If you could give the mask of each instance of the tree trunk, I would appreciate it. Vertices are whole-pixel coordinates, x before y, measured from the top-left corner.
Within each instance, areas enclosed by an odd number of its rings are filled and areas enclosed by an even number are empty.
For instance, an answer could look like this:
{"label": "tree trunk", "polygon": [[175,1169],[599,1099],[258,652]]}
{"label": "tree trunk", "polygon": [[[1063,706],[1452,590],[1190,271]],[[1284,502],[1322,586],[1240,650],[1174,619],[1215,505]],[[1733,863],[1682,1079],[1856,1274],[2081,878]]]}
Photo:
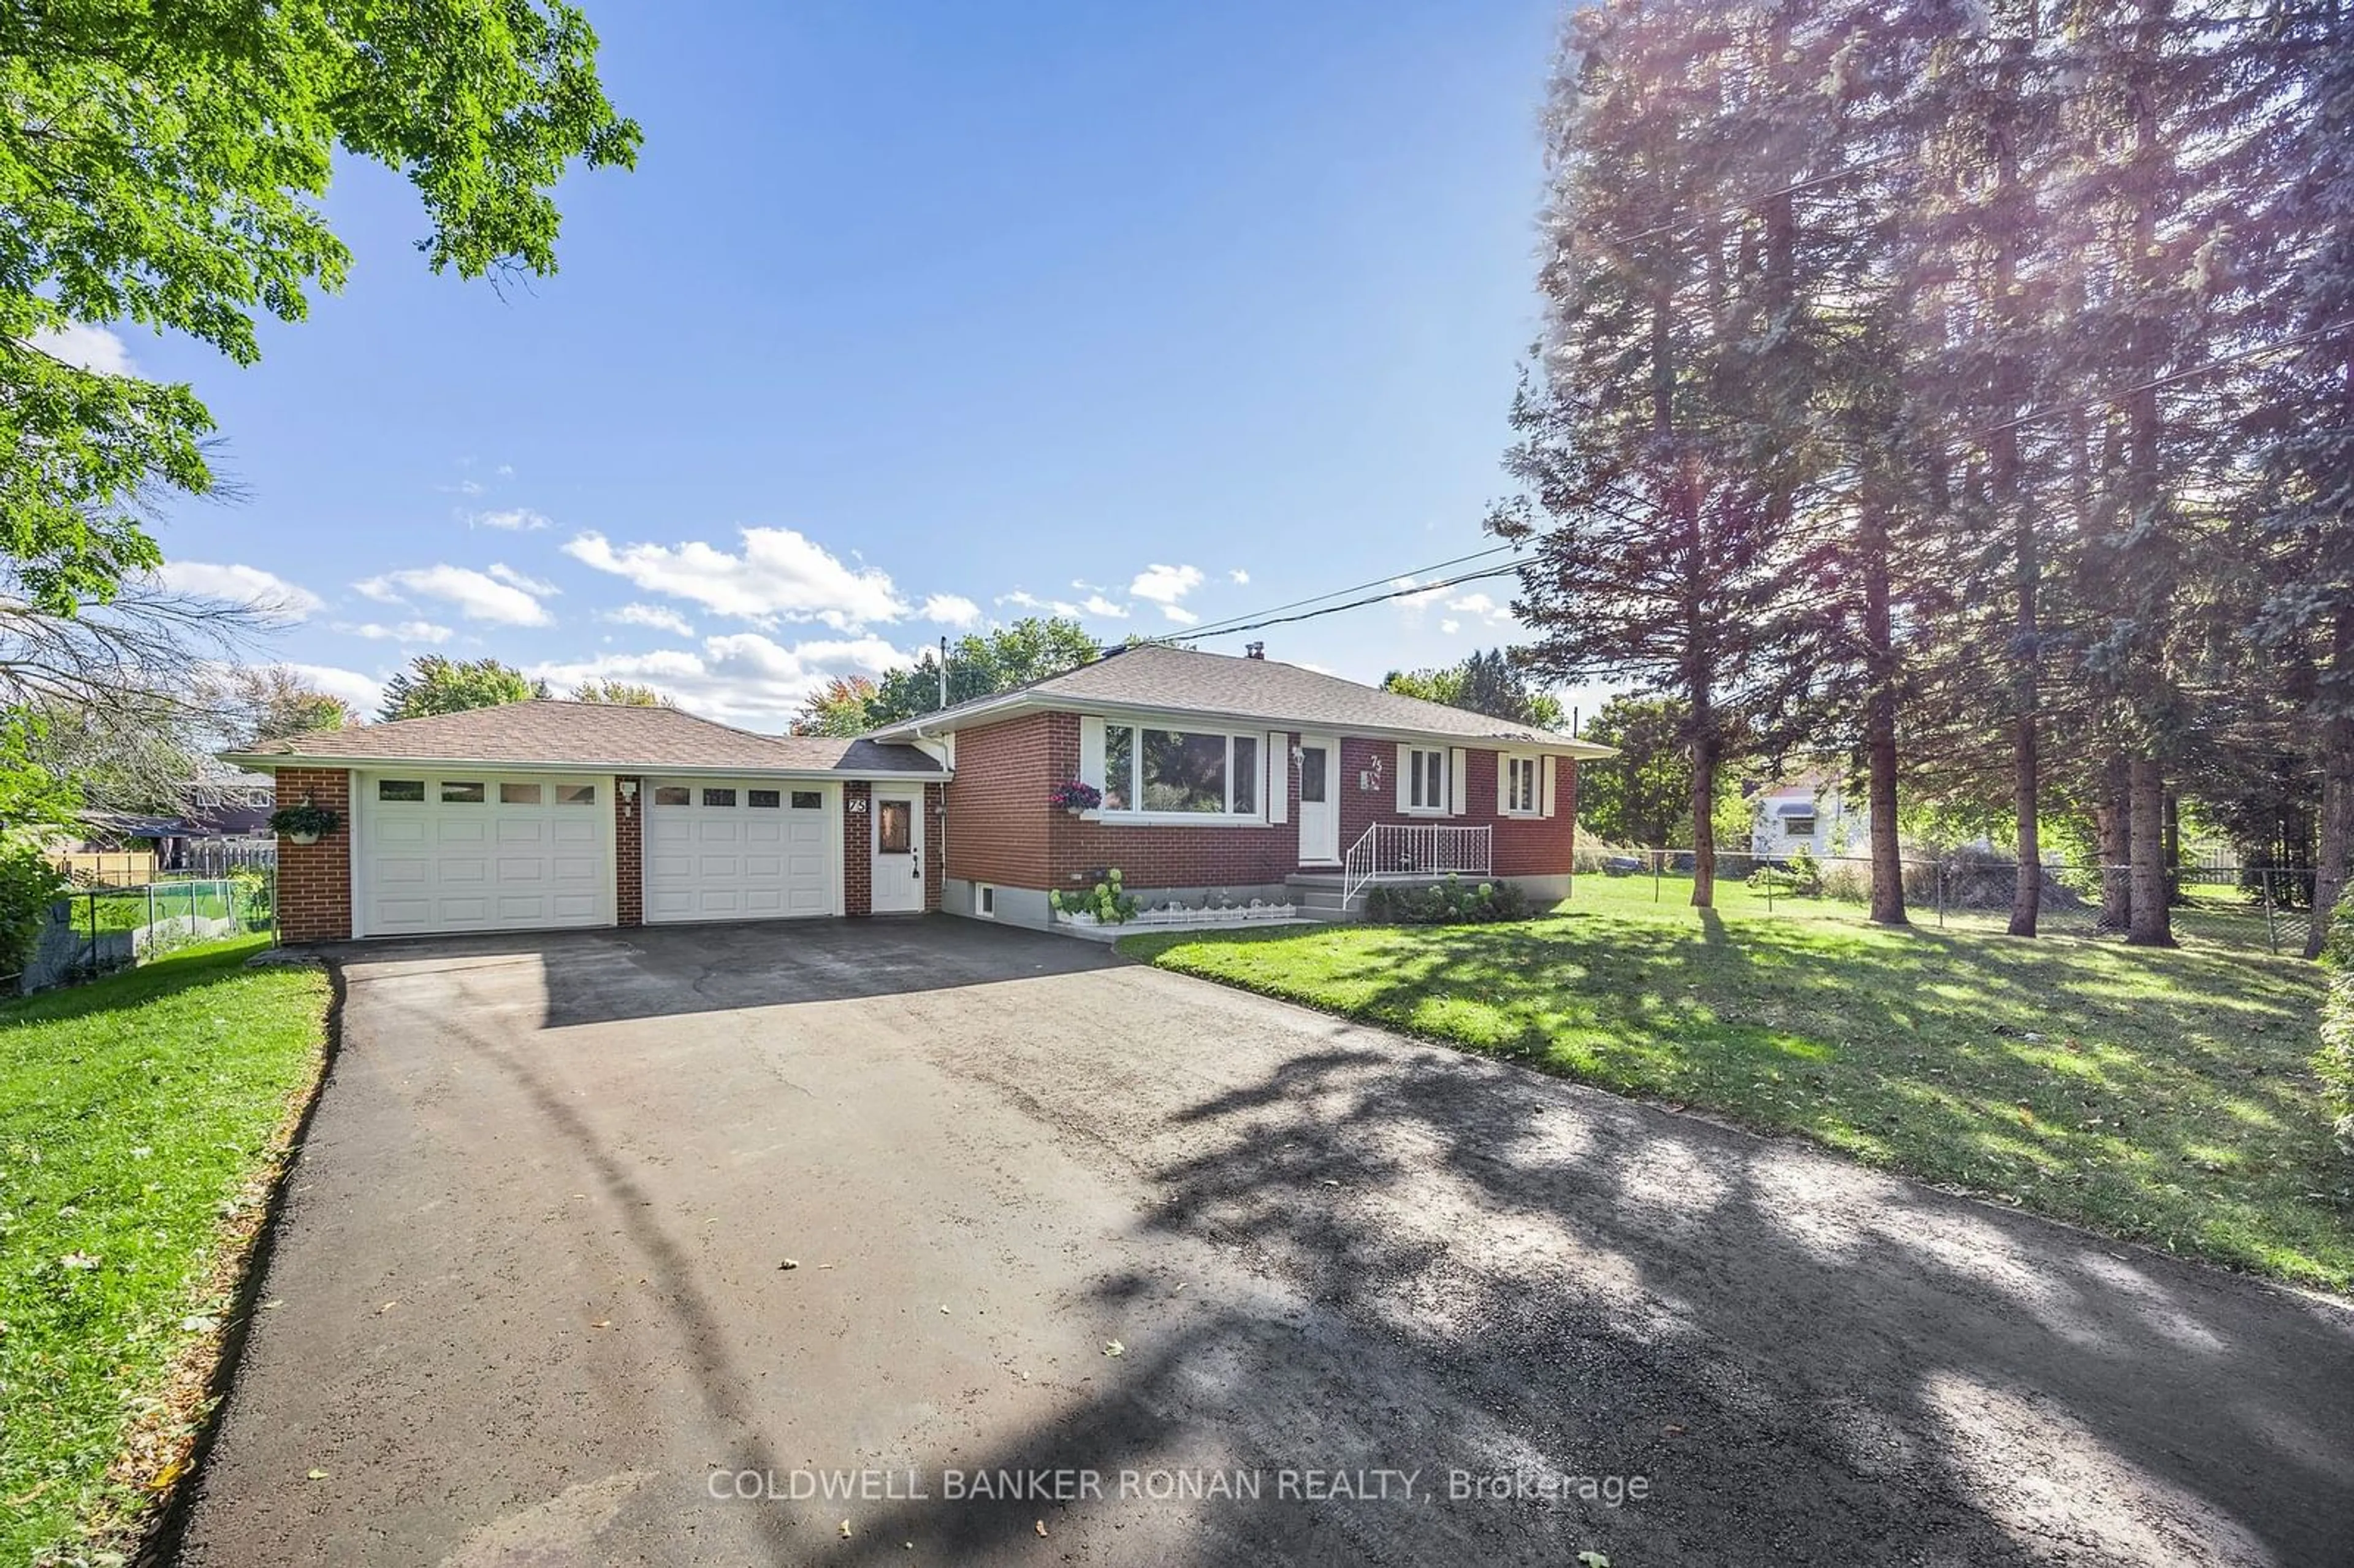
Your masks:
{"label": "tree trunk", "polygon": [[1870,853],[1872,861],[1871,920],[1881,925],[1907,925],[1897,823],[1898,701],[1891,611],[1888,530],[1884,513],[1868,502],[1863,510],[1859,542],[1864,574],[1864,626],[1869,687],[1866,697],[1865,727],[1868,768]]}
{"label": "tree trunk", "polygon": [[2120,935],[2130,927],[2132,905],[2129,872],[2131,812],[2122,758],[2112,758],[2104,769],[2104,795],[2094,812],[2102,894],[2101,930]]}
{"label": "tree trunk", "polygon": [[2170,931],[2170,908],[2167,901],[2164,855],[2164,790],[2162,767],[2155,757],[2137,756],[2129,762],[2131,904],[2128,939],[2133,945],[2168,947],[2174,945]]}
{"label": "tree trunk", "polygon": [[2035,712],[2028,707],[2016,717],[2013,746],[2013,786],[2017,834],[2017,869],[2012,908],[2008,931],[2012,936],[2032,938],[2038,933],[2041,879],[2040,836],[2038,727]]}
{"label": "tree trunk", "polygon": [[[2317,855],[2315,867],[2312,914],[2303,956],[2318,959],[2327,938],[2329,924],[2348,884],[2349,855],[2354,855],[2354,715],[2334,714],[2321,727],[2319,752],[2322,780]],[[2339,610],[2333,622],[2330,671],[2341,676],[2354,662],[2354,611]],[[2348,370],[2350,414],[2354,414],[2354,364]],[[2332,702],[2345,700],[2333,689]]]}
{"label": "tree trunk", "polygon": [[2322,781],[2317,856],[2315,868],[2312,916],[2303,954],[2307,959],[2318,958],[2327,938],[2329,923],[2344,895],[2348,881],[2349,854],[2354,854],[2354,721],[2338,716],[2324,726],[2321,751]]}
{"label": "tree trunk", "polygon": [[1694,870],[1691,906],[1696,908],[1712,908],[1715,865],[1712,812],[1717,766],[1716,745],[1712,733],[1697,733],[1693,745],[1692,798]]}

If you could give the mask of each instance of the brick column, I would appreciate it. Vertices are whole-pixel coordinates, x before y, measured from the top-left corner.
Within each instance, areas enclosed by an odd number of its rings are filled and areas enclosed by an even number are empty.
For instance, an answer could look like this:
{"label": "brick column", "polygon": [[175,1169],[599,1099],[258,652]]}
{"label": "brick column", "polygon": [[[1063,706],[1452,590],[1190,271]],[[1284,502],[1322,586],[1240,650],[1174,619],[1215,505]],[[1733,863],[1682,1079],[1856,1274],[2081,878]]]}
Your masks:
{"label": "brick column", "polygon": [[873,859],[872,788],[867,781],[853,781],[843,785],[843,881],[845,915],[852,917],[865,917],[872,914],[871,900]]}
{"label": "brick column", "polygon": [[343,940],[352,937],[351,839],[351,775],[347,769],[285,767],[275,770],[275,803],[281,809],[305,800],[335,812],[341,820],[335,830],[311,845],[299,845],[282,836],[278,840],[276,884],[277,917],[281,942],[301,943]]}
{"label": "brick column", "polygon": [[616,925],[624,928],[643,924],[642,814],[645,804],[642,779],[624,775],[614,781],[614,831],[616,889]]}
{"label": "brick column", "polygon": [[933,781],[925,785],[923,855],[924,859],[924,908],[928,913],[941,910],[944,888],[946,836],[945,828],[945,785]]}

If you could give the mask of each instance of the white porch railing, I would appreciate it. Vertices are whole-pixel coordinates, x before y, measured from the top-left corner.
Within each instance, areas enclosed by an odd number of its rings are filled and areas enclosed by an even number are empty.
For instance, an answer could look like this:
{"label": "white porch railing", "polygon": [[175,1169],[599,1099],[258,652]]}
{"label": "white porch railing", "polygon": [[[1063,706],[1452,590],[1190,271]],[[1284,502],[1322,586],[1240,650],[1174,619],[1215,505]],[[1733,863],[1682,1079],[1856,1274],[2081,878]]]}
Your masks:
{"label": "white porch railing", "polygon": [[1351,847],[1344,859],[1342,897],[1344,905],[1368,884],[1383,880],[1415,880],[1448,874],[1488,875],[1491,871],[1492,831],[1489,825],[1450,825],[1411,823],[1375,823]]}

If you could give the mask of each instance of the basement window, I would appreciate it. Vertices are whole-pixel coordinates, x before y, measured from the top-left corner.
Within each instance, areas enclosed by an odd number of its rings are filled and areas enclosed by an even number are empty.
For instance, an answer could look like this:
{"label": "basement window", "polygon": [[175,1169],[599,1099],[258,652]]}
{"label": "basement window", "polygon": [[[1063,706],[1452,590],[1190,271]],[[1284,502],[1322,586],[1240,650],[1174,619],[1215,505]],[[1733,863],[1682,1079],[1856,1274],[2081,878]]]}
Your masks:
{"label": "basement window", "polygon": [[995,918],[995,887],[988,885],[977,885],[975,890],[975,911],[977,916],[983,918]]}

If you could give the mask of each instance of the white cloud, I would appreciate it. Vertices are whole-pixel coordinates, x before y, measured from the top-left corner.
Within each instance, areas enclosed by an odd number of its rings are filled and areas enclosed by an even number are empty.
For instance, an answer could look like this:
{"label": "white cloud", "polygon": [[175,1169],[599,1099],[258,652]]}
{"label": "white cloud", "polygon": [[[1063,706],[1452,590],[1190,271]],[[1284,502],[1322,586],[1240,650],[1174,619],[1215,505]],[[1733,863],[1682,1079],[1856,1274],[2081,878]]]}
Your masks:
{"label": "white cloud", "polygon": [[672,631],[683,637],[693,637],[695,627],[680,613],[666,607],[631,603],[606,613],[603,619],[616,623],[641,626]]}
{"label": "white cloud", "polygon": [[108,376],[135,375],[136,367],[122,337],[104,327],[75,323],[60,328],[46,329],[34,333],[28,341],[33,347],[80,368]]}
{"label": "white cloud", "polygon": [[855,569],[794,529],[749,526],[739,531],[744,548],[739,556],[696,540],[673,546],[636,544],[616,547],[599,533],[583,533],[563,546],[567,554],[592,567],[622,577],[644,590],[695,602],[716,612],[761,622],[817,620],[842,631],[900,619],[910,610],[886,574],[875,568]]}
{"label": "white cloud", "polygon": [[166,561],[156,575],[164,587],[175,594],[222,600],[272,613],[302,619],[318,611],[324,603],[317,595],[263,569],[243,565],[181,561]]}
{"label": "white cloud", "polygon": [[1491,626],[1505,626],[1512,623],[1513,617],[1509,605],[1498,601],[1484,592],[1476,592],[1448,600],[1446,606],[1447,609],[1479,618]]}
{"label": "white cloud", "polygon": [[699,650],[658,650],[636,653],[606,653],[588,660],[542,664],[525,672],[562,691],[591,679],[615,679],[647,684],[680,702],[688,711],[755,727],[781,730],[806,697],[838,674],[878,675],[913,662],[912,656],[876,637],[813,640],[788,647],[760,633],[738,633],[707,638]]}
{"label": "white cloud", "polygon": [[552,623],[552,618],[533,592],[478,571],[440,563],[430,567],[400,570],[354,583],[357,591],[385,603],[407,603],[404,595],[411,594],[451,603],[464,618],[514,626],[543,626]]}
{"label": "white cloud", "polygon": [[440,644],[454,635],[453,628],[421,620],[410,620],[389,625],[376,622],[357,623],[336,623],[335,630],[370,640],[400,641],[406,643]]}
{"label": "white cloud", "polygon": [[348,703],[363,718],[372,717],[380,705],[383,698],[382,683],[376,678],[339,667],[293,663],[285,666],[307,685]]}
{"label": "white cloud", "polygon": [[1198,623],[1200,616],[1173,604],[1163,604],[1161,608],[1165,618],[1174,623],[1181,625],[1191,625]]}
{"label": "white cloud", "polygon": [[467,517],[469,527],[482,527],[507,531],[528,531],[543,529],[551,525],[551,519],[528,506],[470,513]]}
{"label": "white cloud", "polygon": [[1081,619],[1088,617],[1120,620],[1128,619],[1130,614],[1129,607],[1112,601],[1097,591],[1080,602],[1044,599],[1023,590],[1018,589],[999,597],[996,602],[1066,619]]}
{"label": "white cloud", "polygon": [[488,575],[496,580],[537,598],[557,596],[561,590],[553,583],[530,577],[502,563],[493,563],[487,569]]}
{"label": "white cloud", "polygon": [[1443,634],[1453,635],[1460,631],[1461,624],[1459,620],[1450,618],[1442,620],[1439,623],[1439,630]]}
{"label": "white cloud", "polygon": [[1239,586],[1246,586],[1251,580],[1247,570],[1241,568],[1234,568],[1229,571],[1227,575],[1231,582]]}
{"label": "white cloud", "polygon": [[951,594],[934,594],[926,599],[918,612],[924,620],[961,629],[974,625],[981,618],[981,611],[978,604],[966,597]]}
{"label": "white cloud", "polygon": [[497,465],[494,471],[499,478],[512,478],[515,471],[511,463],[502,463]]}
{"label": "white cloud", "polygon": [[1148,567],[1134,578],[1128,590],[1132,596],[1165,605],[1174,605],[1204,582],[1204,575],[1199,568],[1190,566],[1174,567],[1154,564]]}

